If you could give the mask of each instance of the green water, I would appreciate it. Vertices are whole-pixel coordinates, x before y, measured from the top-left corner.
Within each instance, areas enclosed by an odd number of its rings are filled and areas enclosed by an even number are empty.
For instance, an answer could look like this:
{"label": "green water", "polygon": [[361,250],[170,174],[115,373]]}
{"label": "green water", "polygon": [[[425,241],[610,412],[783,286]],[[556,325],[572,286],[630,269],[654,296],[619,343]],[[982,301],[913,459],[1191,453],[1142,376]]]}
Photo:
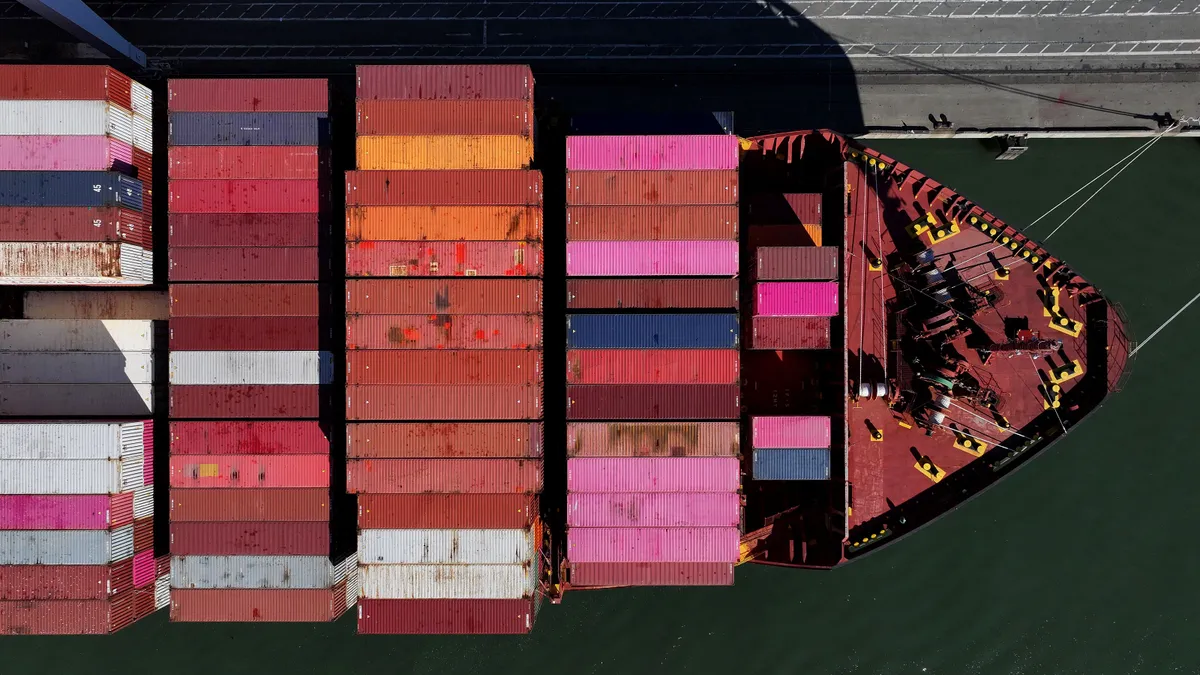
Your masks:
{"label": "green water", "polygon": [[[569,593],[561,606],[545,606],[533,634],[526,637],[356,637],[353,612],[329,625],[168,625],[166,611],[107,638],[6,638],[0,641],[0,673],[127,673],[135,662],[155,664],[137,671],[185,674],[403,673],[458,674],[561,673],[565,675],[665,673],[908,674],[1093,675],[1199,673],[1200,538],[1193,542],[1194,486],[1200,463],[1191,426],[1200,367],[1198,353],[1199,303],[1161,332],[1137,358],[1129,386],[1043,456],[963,508],[879,554],[830,573],[746,566],[739,568],[736,587],[719,589],[656,589]],[[1135,337],[1143,339],[1200,290],[1200,200],[1192,166],[1200,161],[1200,144],[1193,140],[1162,140],[1057,233],[1047,246],[1126,308]],[[993,153],[973,141],[893,141],[873,145],[949,184],[1010,223],[1027,223],[1141,143],[1137,140],[1033,142],[1026,156],[1014,162],[993,162]],[[1030,230],[1043,239],[1083,197]]]}

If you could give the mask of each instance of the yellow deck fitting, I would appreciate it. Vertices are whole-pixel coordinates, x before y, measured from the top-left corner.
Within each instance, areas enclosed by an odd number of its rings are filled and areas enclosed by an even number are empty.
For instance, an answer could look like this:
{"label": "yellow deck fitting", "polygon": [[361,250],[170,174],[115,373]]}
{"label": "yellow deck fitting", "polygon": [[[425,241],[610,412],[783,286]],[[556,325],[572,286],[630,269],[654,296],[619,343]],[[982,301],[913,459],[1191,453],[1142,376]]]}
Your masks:
{"label": "yellow deck fitting", "polygon": [[995,280],[1001,281],[1008,280],[1010,276],[1010,270],[1006,267],[1002,267],[995,270],[993,275]]}
{"label": "yellow deck fitting", "polygon": [[968,224],[977,228],[985,232],[989,229],[990,225],[985,221],[977,216],[973,215],[968,217]]}
{"label": "yellow deck fitting", "polygon": [[882,271],[882,260],[873,256],[868,259],[868,264],[869,270],[874,272],[878,272]]}
{"label": "yellow deck fitting", "polygon": [[996,412],[996,426],[998,430],[1006,430],[1010,429],[1010,425],[1006,417]]}
{"label": "yellow deck fitting", "polygon": [[1044,409],[1057,408],[1061,407],[1061,398],[1062,394],[1061,387],[1057,384],[1052,384],[1048,387],[1043,384],[1039,388],[1044,398],[1043,405]]}
{"label": "yellow deck fitting", "polygon": [[988,450],[989,445],[968,436],[958,434],[954,443],[954,447],[976,457],[982,456]]}
{"label": "yellow deck fitting", "polygon": [[1071,362],[1055,368],[1051,369],[1049,376],[1050,381],[1055,384],[1060,384],[1080,376],[1084,372],[1079,360],[1076,359]]}
{"label": "yellow deck fitting", "polygon": [[917,462],[913,465],[919,472],[935,483],[939,483],[945,476],[945,472],[938,467],[930,460],[927,459],[923,462]]}
{"label": "yellow deck fitting", "polygon": [[901,428],[908,429],[912,429],[912,425],[911,425],[906,422],[902,421],[898,421],[898,426]]}
{"label": "yellow deck fitting", "polygon": [[912,222],[906,229],[912,238],[917,238],[930,230],[930,228],[939,225],[936,218],[932,213],[928,213]]}
{"label": "yellow deck fitting", "polygon": [[1026,248],[1022,248],[1016,255],[1020,258],[1027,260],[1029,260],[1033,255],[1031,250]]}
{"label": "yellow deck fitting", "polygon": [[1036,268],[1041,262],[1042,258],[1036,252],[1032,252],[1028,257],[1029,262]]}
{"label": "yellow deck fitting", "polygon": [[1042,291],[1043,307],[1043,315],[1048,318],[1057,315],[1061,315],[1060,298],[1061,289],[1054,287],[1046,291]]}
{"label": "yellow deck fitting", "polygon": [[1066,334],[1072,337],[1079,337],[1083,326],[1081,322],[1073,320],[1063,314],[1059,313],[1054,315],[1049,325],[1053,329]]}
{"label": "yellow deck fitting", "polygon": [[960,229],[957,221],[951,220],[947,225],[938,225],[927,231],[926,233],[930,246],[943,242],[951,238],[960,233]]}

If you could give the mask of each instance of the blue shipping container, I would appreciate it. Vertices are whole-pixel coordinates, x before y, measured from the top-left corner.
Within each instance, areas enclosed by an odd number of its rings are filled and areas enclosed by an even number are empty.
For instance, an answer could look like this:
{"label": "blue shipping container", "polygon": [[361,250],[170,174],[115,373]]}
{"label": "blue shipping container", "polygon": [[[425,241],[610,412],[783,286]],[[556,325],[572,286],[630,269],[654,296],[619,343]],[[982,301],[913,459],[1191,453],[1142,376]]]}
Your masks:
{"label": "blue shipping container", "polygon": [[315,146],[319,144],[327,117],[325,113],[260,112],[238,113],[190,113],[178,112],[169,114],[169,144],[180,146]]}
{"label": "blue shipping container", "polygon": [[739,323],[737,314],[577,314],[567,316],[567,348],[588,349],[708,349],[737,348],[739,343]]}
{"label": "blue shipping container", "polygon": [[0,206],[39,207],[90,207],[121,206],[140,211],[143,206],[143,187],[141,181],[116,172],[94,171],[0,171]]}
{"label": "blue shipping container", "polygon": [[830,470],[831,454],[828,448],[822,449],[754,449],[752,474],[755,480],[830,480]]}

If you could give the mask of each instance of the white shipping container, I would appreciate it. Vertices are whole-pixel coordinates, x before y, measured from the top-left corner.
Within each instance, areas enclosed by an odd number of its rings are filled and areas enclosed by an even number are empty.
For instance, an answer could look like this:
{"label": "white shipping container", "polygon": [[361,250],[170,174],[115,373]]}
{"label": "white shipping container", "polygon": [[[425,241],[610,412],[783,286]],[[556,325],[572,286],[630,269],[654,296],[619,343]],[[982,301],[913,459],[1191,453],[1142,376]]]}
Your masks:
{"label": "white shipping container", "polygon": [[133,508],[134,519],[152,516],[154,509],[154,489],[152,484],[137,488],[134,493]]}
{"label": "white shipping container", "polygon": [[151,351],[139,352],[0,352],[0,383],[35,384],[114,384],[127,383],[148,384],[153,382],[153,357]]}
{"label": "white shipping container", "polygon": [[144,422],[118,423],[86,422],[2,422],[0,426],[0,458],[11,460],[76,460],[111,459],[141,457],[144,450],[142,437]]}
{"label": "white shipping container", "polygon": [[0,352],[148,352],[153,350],[153,323],[149,321],[127,320],[29,320],[0,320]]}
{"label": "white shipping container", "polygon": [[153,149],[152,134],[152,122],[149,113],[144,114],[140,114],[136,113],[132,116],[133,146],[148,153],[152,153]]}
{"label": "white shipping container", "polygon": [[133,144],[133,115],[130,111],[102,101],[68,100],[0,100],[0,135],[26,136],[31,135],[64,136],[93,135],[107,135],[129,144]]}
{"label": "white shipping container", "polygon": [[19,417],[42,416],[70,417],[91,416],[130,417],[143,417],[153,413],[153,384],[0,384],[0,415]]}
{"label": "white shipping container", "polygon": [[358,555],[362,565],[382,564],[522,564],[531,562],[536,554],[533,530],[514,529],[369,529],[360,531],[358,539]]}
{"label": "white shipping container", "polygon": [[115,320],[169,320],[170,297],[166,291],[154,290],[126,290],[106,289],[102,290],[54,291],[27,291],[24,298],[24,318],[29,319],[92,319]]}
{"label": "white shipping container", "polygon": [[141,457],[125,460],[0,460],[0,494],[17,495],[53,494],[58,495],[108,494],[137,490],[144,485],[143,466]]}
{"label": "white shipping container", "polygon": [[131,91],[131,103],[134,114],[148,117],[152,117],[153,113],[152,103],[153,101],[151,89],[137,82],[132,82]]}
{"label": "white shipping container", "polygon": [[156,579],[155,584],[155,609],[158,610],[170,605],[170,576],[169,573]]}
{"label": "white shipping container", "polygon": [[333,576],[334,568],[326,556],[246,556],[242,555],[228,556],[199,555],[175,557],[171,559],[172,588],[191,589],[316,589],[331,588],[335,583]]}
{"label": "white shipping container", "polygon": [[153,280],[153,253],[132,244],[105,242],[0,242],[0,285],[109,285],[142,286],[151,284]]}
{"label": "white shipping container", "polygon": [[170,353],[170,383],[182,385],[307,385],[326,384],[332,381],[332,355],[327,352],[305,351],[207,351],[181,352],[175,351]]}
{"label": "white shipping container", "polygon": [[106,565],[127,559],[134,556],[133,525],[128,525],[111,531],[95,530],[42,530],[0,531],[0,565]]}
{"label": "white shipping container", "polygon": [[371,565],[359,567],[362,586],[361,597],[375,599],[516,599],[532,597],[537,586],[538,565]]}

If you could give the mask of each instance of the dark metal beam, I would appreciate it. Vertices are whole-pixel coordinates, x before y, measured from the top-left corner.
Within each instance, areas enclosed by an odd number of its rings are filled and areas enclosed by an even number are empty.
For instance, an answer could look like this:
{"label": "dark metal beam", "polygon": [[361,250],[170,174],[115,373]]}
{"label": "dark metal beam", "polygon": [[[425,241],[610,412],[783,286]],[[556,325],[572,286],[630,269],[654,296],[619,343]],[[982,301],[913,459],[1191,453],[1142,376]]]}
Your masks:
{"label": "dark metal beam", "polygon": [[146,67],[146,55],[123,37],[80,0],[19,0],[22,4],[65,30],[78,40],[88,43],[111,57],[131,60],[140,67]]}

